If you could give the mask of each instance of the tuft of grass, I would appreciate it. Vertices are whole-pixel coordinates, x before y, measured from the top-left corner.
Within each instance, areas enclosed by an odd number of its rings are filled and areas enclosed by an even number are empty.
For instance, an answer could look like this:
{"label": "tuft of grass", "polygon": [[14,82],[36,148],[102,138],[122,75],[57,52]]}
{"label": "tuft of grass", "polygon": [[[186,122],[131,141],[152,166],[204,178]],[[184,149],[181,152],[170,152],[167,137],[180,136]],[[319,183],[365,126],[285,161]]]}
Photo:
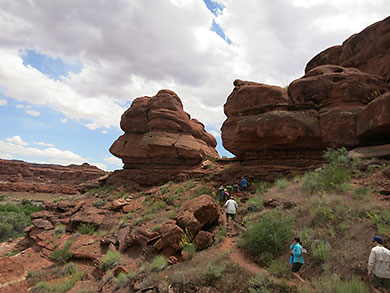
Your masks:
{"label": "tuft of grass", "polygon": [[370,200],[372,196],[371,190],[369,188],[365,187],[357,187],[357,188],[353,190],[353,198],[359,200]]}
{"label": "tuft of grass", "polygon": [[260,273],[253,277],[248,280],[248,287],[249,293],[269,293],[273,292],[272,288],[274,284],[273,280],[271,280],[265,272],[264,273]]}
{"label": "tuft of grass", "polygon": [[256,194],[257,193],[263,194],[266,193],[271,186],[271,183],[266,181],[258,181],[260,182],[255,182],[254,185],[256,190]]}
{"label": "tuft of grass", "polygon": [[353,277],[350,279],[344,280],[340,278],[337,274],[327,275],[326,274],[314,280],[311,285],[313,287],[311,288],[308,286],[303,286],[300,292],[313,292],[313,288],[315,292],[350,293],[368,293],[369,291],[365,286],[363,282],[357,277]]}
{"label": "tuft of grass", "polygon": [[271,273],[279,278],[286,278],[288,277],[290,273],[290,269],[287,263],[285,262],[274,260],[270,262],[269,270]]}
{"label": "tuft of grass", "polygon": [[258,212],[263,210],[264,208],[262,199],[259,197],[252,197],[254,198],[250,198],[247,203],[247,208],[246,208],[248,212]]}
{"label": "tuft of grass", "polygon": [[58,225],[54,228],[53,233],[54,236],[58,238],[61,235],[65,233],[65,226],[61,224],[59,225]]}
{"label": "tuft of grass", "polygon": [[160,200],[156,201],[155,202],[150,200],[146,200],[145,202],[147,207],[146,210],[146,214],[152,214],[158,211],[165,209],[167,206],[167,205],[164,201]]}
{"label": "tuft of grass", "polygon": [[239,239],[239,246],[247,250],[252,255],[256,257],[256,261],[262,263],[267,263],[275,256],[281,253],[287,242],[292,236],[292,223],[293,219],[285,214],[282,210],[277,209],[264,214],[257,222],[249,223]]}
{"label": "tuft of grass", "polygon": [[91,223],[86,223],[88,224],[82,223],[77,227],[77,232],[81,233],[79,234],[93,235],[95,232],[95,226]]}
{"label": "tuft of grass", "polygon": [[119,265],[120,261],[120,256],[119,252],[115,251],[109,250],[103,257],[100,264],[100,268],[105,271],[109,270]]}
{"label": "tuft of grass", "polygon": [[115,285],[115,289],[118,290],[122,288],[124,288],[130,285],[135,279],[137,275],[136,271],[134,269],[132,272],[131,270],[128,274],[124,272],[121,272],[117,277],[113,279]]}
{"label": "tuft of grass", "polygon": [[149,267],[150,271],[155,272],[156,272],[163,270],[166,266],[167,268],[168,264],[167,260],[164,256],[160,255],[159,255],[155,257],[154,257]]}
{"label": "tuft of grass", "polygon": [[222,274],[225,269],[225,267],[220,265],[218,265],[213,262],[209,262],[206,266],[205,268],[202,272],[202,276],[205,281],[208,285],[213,285],[217,280],[221,278]]}
{"label": "tuft of grass", "polygon": [[15,255],[19,253],[21,251],[17,250],[14,250],[8,253],[3,254],[2,256],[3,258],[8,257],[14,256]]}
{"label": "tuft of grass", "polygon": [[189,258],[189,259],[193,259],[192,258],[195,254],[197,249],[195,244],[194,243],[190,243],[186,245],[181,249],[184,251],[188,254]]}
{"label": "tuft of grass", "polygon": [[379,214],[375,214],[372,216],[371,217],[372,222],[380,234],[381,234],[385,236],[390,236],[390,210],[384,209],[385,210],[381,210]]}
{"label": "tuft of grass", "polygon": [[199,185],[201,186],[197,186],[194,190],[192,196],[193,198],[204,194],[211,195],[212,195],[212,191],[207,187],[203,185]]}
{"label": "tuft of grass", "polygon": [[187,190],[189,190],[193,188],[194,186],[195,188],[195,183],[193,179],[191,179],[187,181],[184,183],[184,188]]}
{"label": "tuft of grass", "polygon": [[227,227],[224,225],[222,225],[217,233],[215,239],[215,243],[217,244],[223,241],[227,234]]}
{"label": "tuft of grass", "polygon": [[73,256],[71,252],[69,252],[69,250],[72,244],[72,242],[71,240],[67,240],[64,245],[62,249],[59,249],[51,253],[50,258],[56,262],[62,264],[64,264],[68,262],[72,257]]}
{"label": "tuft of grass", "polygon": [[287,187],[289,182],[288,181],[285,177],[283,177],[279,178],[278,180],[276,180],[275,184],[277,188],[282,189],[288,188]]}
{"label": "tuft of grass", "polygon": [[312,255],[316,263],[323,263],[328,259],[330,251],[330,250],[329,246],[324,242],[322,241],[317,244],[312,244],[311,249]]}

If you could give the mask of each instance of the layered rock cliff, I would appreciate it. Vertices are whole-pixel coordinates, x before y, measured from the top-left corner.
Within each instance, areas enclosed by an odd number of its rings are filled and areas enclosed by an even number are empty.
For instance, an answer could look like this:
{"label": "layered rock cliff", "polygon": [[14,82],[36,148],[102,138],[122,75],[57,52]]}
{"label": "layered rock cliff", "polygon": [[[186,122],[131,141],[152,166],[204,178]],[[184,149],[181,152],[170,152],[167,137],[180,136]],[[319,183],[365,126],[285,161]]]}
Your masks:
{"label": "layered rock cliff", "polygon": [[227,117],[221,129],[224,147],[237,156],[242,162],[259,166],[258,170],[250,170],[267,175],[264,169],[275,170],[284,170],[314,166],[320,162],[323,151],[330,147],[344,147],[351,148],[372,145],[382,145],[390,143],[390,96],[389,89],[390,67],[390,17],[382,21],[372,25],[361,32],[351,37],[340,46],[329,48],[312,59],[306,67],[306,72],[304,76],[294,81],[286,88],[239,80],[234,81],[235,87],[224,105],[224,110]]}
{"label": "layered rock cliff", "polygon": [[180,98],[173,92],[169,90],[160,90],[154,97],[141,97],[134,100],[131,106],[122,116],[120,126],[125,133],[114,142],[110,149],[112,154],[122,159],[124,166],[124,170],[115,172],[108,180],[112,183],[123,183],[131,181],[148,185],[172,180],[182,172],[197,165],[205,158],[217,158],[218,154],[215,149],[216,141],[214,137],[205,131],[204,125],[195,119],[191,119],[190,115],[184,111]]}

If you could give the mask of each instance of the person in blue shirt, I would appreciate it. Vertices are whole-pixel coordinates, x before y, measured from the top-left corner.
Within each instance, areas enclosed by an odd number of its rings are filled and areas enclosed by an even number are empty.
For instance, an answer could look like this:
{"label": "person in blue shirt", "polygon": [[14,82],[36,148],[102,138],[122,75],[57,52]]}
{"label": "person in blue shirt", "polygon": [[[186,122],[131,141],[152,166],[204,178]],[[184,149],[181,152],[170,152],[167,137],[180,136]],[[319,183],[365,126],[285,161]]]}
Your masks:
{"label": "person in blue shirt", "polygon": [[241,181],[240,185],[241,183],[241,188],[244,192],[247,188],[248,186],[248,181],[243,177],[242,177]]}
{"label": "person in blue shirt", "polygon": [[292,265],[292,274],[303,283],[305,283],[305,282],[298,273],[301,267],[304,263],[303,257],[302,254],[302,247],[300,243],[300,238],[296,237],[290,247],[290,262]]}

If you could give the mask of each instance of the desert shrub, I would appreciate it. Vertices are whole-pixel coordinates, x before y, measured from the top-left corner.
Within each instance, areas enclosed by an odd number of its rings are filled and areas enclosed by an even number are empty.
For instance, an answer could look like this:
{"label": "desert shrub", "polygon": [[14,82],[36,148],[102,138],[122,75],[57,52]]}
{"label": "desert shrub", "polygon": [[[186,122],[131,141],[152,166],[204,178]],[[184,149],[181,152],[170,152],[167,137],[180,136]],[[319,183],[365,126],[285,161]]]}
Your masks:
{"label": "desert shrub", "polygon": [[286,244],[286,241],[292,237],[292,218],[288,216],[282,211],[279,208],[263,215],[257,222],[249,223],[239,239],[239,245],[255,257],[258,262],[267,262],[282,251]]}
{"label": "desert shrub", "polygon": [[146,212],[148,214],[152,214],[158,211],[166,208],[167,206],[167,205],[164,201],[160,200],[154,202],[152,201],[145,201],[146,205],[147,205]]}
{"label": "desert shrub", "polygon": [[347,156],[347,151],[344,147],[339,149],[332,149],[326,152],[323,157],[327,160],[327,162],[320,171],[314,172],[308,172],[305,176],[303,184],[303,189],[311,193],[336,191],[339,192],[344,192],[348,191],[349,187],[348,182],[352,175],[352,164],[351,160]]}
{"label": "desert shrub", "polygon": [[269,293],[273,292],[272,289],[274,282],[268,277],[266,273],[260,273],[253,277],[248,280],[248,289],[250,293]]}
{"label": "desert shrub", "polygon": [[213,262],[209,262],[206,266],[204,270],[202,272],[202,276],[206,283],[210,285],[214,284],[214,282],[218,280],[222,275],[222,274],[225,269],[225,267],[220,265],[218,265]]}
{"label": "desert shrub", "polygon": [[371,190],[369,188],[365,187],[357,187],[353,192],[353,198],[358,200],[362,199],[366,199],[367,200],[371,199]]}
{"label": "desert shrub", "polygon": [[116,188],[112,185],[105,185],[105,186],[93,188],[89,190],[84,194],[87,195],[92,195],[96,197],[105,197]]}
{"label": "desert shrub", "polygon": [[288,180],[284,177],[279,178],[278,180],[276,180],[275,184],[277,188],[282,189],[283,189],[287,188],[288,184]]}
{"label": "desert shrub", "polygon": [[271,183],[270,183],[266,181],[258,181],[260,182],[255,182],[254,184],[256,192],[256,193],[260,193],[261,194],[266,193],[271,186]]}
{"label": "desert shrub", "polygon": [[86,224],[82,223],[77,227],[77,231],[81,234],[93,235],[95,231],[95,227],[92,223],[88,223]]}
{"label": "desert shrub", "polygon": [[187,253],[189,258],[191,259],[195,254],[197,249],[195,244],[193,243],[191,243],[187,245],[182,248],[182,250],[186,252]]}
{"label": "desert shrub", "polygon": [[328,259],[330,251],[329,245],[328,245],[324,242],[322,241],[316,244],[312,244],[311,248],[311,252],[314,259],[317,263],[323,263]]}
{"label": "desert shrub", "polygon": [[372,217],[372,222],[375,226],[379,233],[380,234],[387,236],[390,236],[390,210],[386,209],[382,210],[381,210],[379,214],[374,214]]}
{"label": "desert shrub", "polygon": [[58,225],[54,228],[53,233],[54,236],[58,237],[62,234],[65,233],[65,226],[61,224],[59,225]]}
{"label": "desert shrub", "polygon": [[198,186],[194,189],[193,193],[193,197],[196,197],[204,194],[211,195],[212,193],[212,191],[207,187],[203,185],[199,185],[201,186]]}
{"label": "desert shrub", "polygon": [[19,253],[21,251],[17,250],[12,250],[11,252],[3,254],[2,257],[8,257],[13,256]]}
{"label": "desert shrub", "polygon": [[102,208],[107,202],[107,200],[105,199],[99,199],[93,203],[93,206],[98,208]]}
{"label": "desert shrub", "polygon": [[72,241],[68,240],[67,240],[64,245],[62,249],[54,250],[56,251],[52,252],[50,256],[55,262],[63,264],[67,263],[71,258],[73,256],[71,252],[69,252],[69,250],[72,244]]}
{"label": "desert shrub", "polygon": [[301,290],[301,292],[313,292],[313,286],[316,292],[333,293],[368,293],[369,291],[365,286],[363,282],[357,277],[353,277],[348,280],[342,280],[336,273],[331,275],[324,275],[320,277],[312,282],[312,288],[304,286]]}
{"label": "desert shrub", "polygon": [[70,271],[66,274],[67,278],[61,280],[55,283],[40,282],[36,284],[34,288],[34,292],[54,292],[63,293],[70,291],[74,286],[76,282],[82,279],[84,275],[84,271],[79,272],[76,266],[74,265]]}
{"label": "desert shrub", "polygon": [[133,270],[128,273],[122,272],[115,278],[113,279],[116,289],[119,290],[119,289],[127,287],[131,283],[134,281],[137,275],[136,271]]}
{"label": "desert shrub", "polygon": [[160,255],[159,255],[155,257],[154,257],[149,267],[150,271],[154,271],[155,272],[163,270],[168,264],[167,260],[164,256]]}
{"label": "desert shrub", "polygon": [[280,261],[274,260],[270,262],[269,271],[274,275],[280,278],[284,278],[288,277],[290,273],[290,269],[287,263],[283,261],[284,262]]}
{"label": "desert shrub", "polygon": [[109,270],[117,266],[120,262],[120,256],[119,252],[115,251],[109,250],[103,257],[100,264],[100,268],[105,271]]}
{"label": "desert shrub", "polygon": [[194,186],[195,188],[195,183],[193,179],[191,179],[187,181],[184,183],[184,188],[188,190],[193,188]]}
{"label": "desert shrub", "polygon": [[250,212],[258,212],[263,210],[264,208],[262,199],[259,197],[252,197],[254,198],[250,198],[247,203],[247,211]]}
{"label": "desert shrub", "polygon": [[10,238],[14,238],[19,237],[24,235],[23,231],[25,227],[31,225],[30,214],[42,210],[41,207],[33,205],[30,201],[26,200],[21,204],[12,204],[8,203],[0,206],[0,242],[8,240]]}

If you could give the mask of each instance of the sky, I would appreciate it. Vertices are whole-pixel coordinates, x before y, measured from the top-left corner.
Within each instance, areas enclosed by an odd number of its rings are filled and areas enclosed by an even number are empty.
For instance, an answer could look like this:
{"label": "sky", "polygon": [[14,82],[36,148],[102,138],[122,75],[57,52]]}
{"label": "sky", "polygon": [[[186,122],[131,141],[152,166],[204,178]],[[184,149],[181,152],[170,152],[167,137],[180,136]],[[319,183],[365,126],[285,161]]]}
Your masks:
{"label": "sky", "polygon": [[340,44],[351,35],[388,16],[390,5],[389,0],[239,0],[137,0],[0,0],[0,109],[0,158],[67,165],[87,162],[106,170],[121,169],[121,160],[111,155],[108,150],[111,145],[123,132],[119,126],[120,116],[137,96],[154,96],[161,89],[170,89],[176,92],[182,100],[185,110],[205,125],[207,130],[217,138],[219,155],[230,155],[221,145],[220,128],[225,118],[222,107],[233,88],[233,80],[239,79],[283,86],[302,76],[306,63],[319,52],[333,45]]}

